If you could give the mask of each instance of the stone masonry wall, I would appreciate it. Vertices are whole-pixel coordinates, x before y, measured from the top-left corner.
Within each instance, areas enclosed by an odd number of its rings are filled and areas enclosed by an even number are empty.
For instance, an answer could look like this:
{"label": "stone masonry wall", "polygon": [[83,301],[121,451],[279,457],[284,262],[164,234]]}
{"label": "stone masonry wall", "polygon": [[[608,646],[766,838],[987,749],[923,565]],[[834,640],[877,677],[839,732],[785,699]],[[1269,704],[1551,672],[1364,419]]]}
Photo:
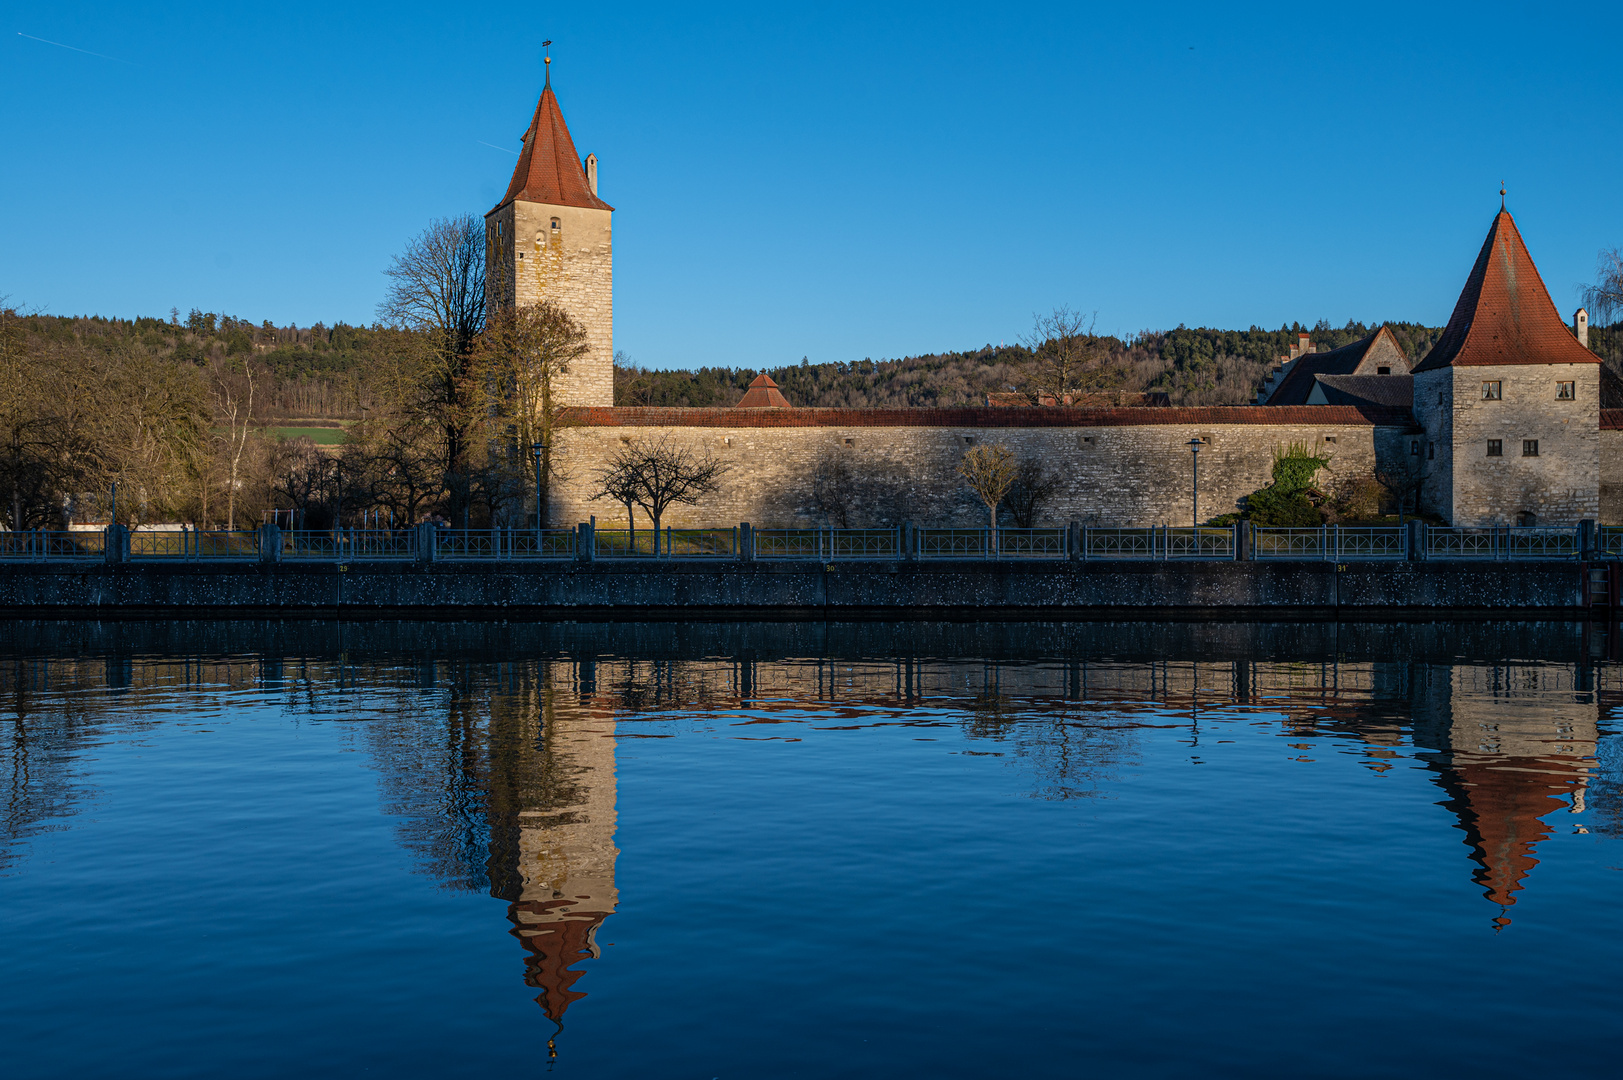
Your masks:
{"label": "stone masonry wall", "polygon": [[556,391],[562,404],[582,406],[613,406],[612,215],[611,211],[516,201],[487,216],[487,294],[491,305],[531,305],[550,299],[560,304],[586,328],[589,352],[562,379]]}
{"label": "stone masonry wall", "polygon": [[1409,475],[1421,481],[1420,504],[1422,510],[1448,520],[1453,513],[1453,459],[1452,454],[1454,381],[1449,367],[1442,370],[1423,372],[1415,376],[1413,406],[1416,421],[1425,431],[1419,442],[1418,454],[1411,454],[1405,466]]}
{"label": "stone masonry wall", "polygon": [[567,524],[596,516],[602,528],[624,528],[625,508],[606,500],[591,500],[599,472],[613,455],[632,440],[660,441],[719,458],[731,466],[718,492],[695,507],[673,507],[663,523],[678,527],[718,526],[748,521],[760,528],[843,524],[818,508],[813,489],[842,492],[849,527],[887,526],[910,520],[925,526],[982,526],[988,512],[955,472],[965,452],[976,443],[1004,443],[1021,457],[1039,457],[1059,478],[1058,490],[1037,515],[1038,524],[1058,525],[1073,520],[1099,525],[1188,525],[1192,519],[1190,439],[1205,439],[1199,458],[1199,515],[1203,521],[1237,509],[1238,500],[1270,482],[1274,450],[1296,441],[1328,452],[1333,462],[1318,479],[1322,488],[1371,472],[1375,464],[1407,453],[1404,427],[1211,423],[1022,428],[830,426],[808,427],[586,426],[561,431],[558,461],[563,475],[553,493],[550,521]]}
{"label": "stone masonry wall", "polygon": [[[1450,520],[1455,526],[1516,525],[1519,512],[1533,512],[1539,525],[1565,526],[1600,517],[1599,364],[1477,366],[1450,368],[1453,384],[1452,464],[1453,486]],[[1574,400],[1557,400],[1557,385],[1564,380],[1576,383]],[[1501,395],[1497,400],[1483,399],[1483,383],[1499,382]],[[1503,456],[1488,457],[1488,440],[1499,440]],[[1524,440],[1537,440],[1537,456],[1524,455]]]}
{"label": "stone masonry wall", "polygon": [[1600,460],[1600,500],[1599,523],[1606,525],[1623,525],[1623,430],[1604,428],[1599,432]]}

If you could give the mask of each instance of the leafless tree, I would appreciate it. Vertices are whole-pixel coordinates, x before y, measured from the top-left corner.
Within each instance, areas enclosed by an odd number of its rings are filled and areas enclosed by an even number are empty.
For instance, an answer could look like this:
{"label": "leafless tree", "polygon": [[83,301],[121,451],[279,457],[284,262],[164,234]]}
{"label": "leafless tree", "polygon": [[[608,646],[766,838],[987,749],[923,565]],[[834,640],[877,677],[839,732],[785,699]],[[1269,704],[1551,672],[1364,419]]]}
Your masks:
{"label": "leafless tree", "polygon": [[1599,252],[1596,283],[1583,289],[1583,300],[1593,322],[1600,325],[1611,324],[1616,316],[1623,312],[1623,248],[1614,248]]}
{"label": "leafless tree", "polygon": [[638,439],[626,445],[609,464],[600,481],[599,494],[614,497],[607,489],[606,482],[617,474],[625,486],[622,490],[632,493],[633,501],[649,515],[654,528],[654,554],[660,554],[660,532],[663,515],[672,504],[695,505],[704,496],[718,490],[721,477],[730,469],[729,465],[706,454],[697,454],[685,448],[673,446],[663,438],[656,442]]}
{"label": "leafless tree", "polygon": [[471,429],[478,419],[478,394],[469,377],[470,358],[486,320],[485,241],[484,225],[471,215],[432,221],[384,271],[391,281],[378,311],[381,320],[406,332],[391,354],[391,365],[377,373],[380,388],[390,405],[411,421],[430,425],[439,433],[441,458],[450,495],[452,517],[466,527],[471,485],[468,475]]}
{"label": "leafless tree", "polygon": [[971,489],[988,507],[991,529],[991,551],[997,551],[997,508],[1017,478],[1018,468],[1014,454],[1003,444],[976,445],[966,452],[957,470]]}
{"label": "leafless tree", "polygon": [[[476,347],[473,370],[488,399],[484,411],[486,422],[495,428],[490,442],[498,447],[497,464],[505,461],[517,464],[520,477],[537,490],[539,499],[538,518],[544,528],[555,466],[556,434],[565,424],[556,395],[557,382],[588,350],[586,329],[557,304],[549,301],[533,306],[500,309],[494,312]],[[538,464],[531,448],[541,446]]]}
{"label": "leafless tree", "polygon": [[857,492],[858,483],[851,467],[848,454],[835,447],[827,447],[813,465],[811,480],[811,507],[832,526],[843,528],[850,527],[851,510],[858,497]]}
{"label": "leafless tree", "polygon": [[210,375],[211,392],[217,424],[224,426],[224,451],[228,508],[227,529],[234,529],[237,496],[242,482],[242,462],[249,440],[254,414],[256,384],[254,366],[250,358],[242,357],[240,375],[233,360],[222,359],[211,364]]}
{"label": "leafless tree", "polygon": [[623,450],[600,472],[598,488],[590,497],[593,501],[603,498],[610,499],[625,507],[628,517],[628,549],[636,552],[634,508],[638,502],[642,483],[639,459],[627,450]]}
{"label": "leafless tree", "polygon": [[1109,362],[1109,352],[1104,341],[1095,333],[1097,314],[1087,315],[1062,305],[1048,314],[1034,316],[1033,330],[1022,339],[1033,356],[1026,373],[1027,395],[1034,405],[1065,405],[1087,393],[1113,389],[1121,383],[1124,374]]}
{"label": "leafless tree", "polygon": [[1026,529],[1034,528],[1037,514],[1051,499],[1060,484],[1060,477],[1058,473],[1048,468],[1042,460],[1035,456],[1028,456],[1019,462],[1014,481],[1004,498],[1004,502],[1013,518],[1016,527]]}

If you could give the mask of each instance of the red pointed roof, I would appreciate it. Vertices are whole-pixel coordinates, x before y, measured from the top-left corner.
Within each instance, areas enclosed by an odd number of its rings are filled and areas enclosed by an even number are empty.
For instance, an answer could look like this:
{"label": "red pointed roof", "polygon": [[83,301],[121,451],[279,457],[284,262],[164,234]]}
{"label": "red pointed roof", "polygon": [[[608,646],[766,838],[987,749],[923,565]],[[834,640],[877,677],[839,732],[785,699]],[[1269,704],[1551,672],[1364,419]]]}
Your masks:
{"label": "red pointed roof", "polygon": [[1579,343],[1556,310],[1510,214],[1502,209],[1495,219],[1441,339],[1414,370],[1420,373],[1451,366],[1530,364],[1600,363],[1600,358]]}
{"label": "red pointed roof", "polygon": [[524,146],[507,192],[493,210],[499,209],[516,200],[557,205],[610,210],[614,209],[592,192],[550,83],[550,71],[530,125],[524,136]]}
{"label": "red pointed roof", "polygon": [[792,408],[790,404],[770,377],[763,373],[753,380],[744,396],[734,408]]}

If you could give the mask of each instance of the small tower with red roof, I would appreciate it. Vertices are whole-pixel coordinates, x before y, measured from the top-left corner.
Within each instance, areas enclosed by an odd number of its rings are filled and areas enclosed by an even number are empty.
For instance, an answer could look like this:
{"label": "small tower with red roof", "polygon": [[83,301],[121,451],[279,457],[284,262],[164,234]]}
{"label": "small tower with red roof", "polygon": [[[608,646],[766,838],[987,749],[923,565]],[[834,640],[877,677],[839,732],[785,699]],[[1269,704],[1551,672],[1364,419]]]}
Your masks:
{"label": "small tower with red roof", "polygon": [[1412,464],[1422,481],[1422,505],[1456,526],[1573,525],[1600,517],[1600,358],[1581,343],[1556,310],[1511,215],[1503,207],[1495,218],[1445,330],[1435,346],[1414,369],[1414,415],[1426,437],[1411,441]]}
{"label": "small tower with red roof", "polygon": [[588,355],[573,363],[555,393],[565,405],[613,406],[612,207],[598,196],[596,156],[579,158],[550,82],[550,61],[547,57],[547,78],[531,122],[523,136],[520,156],[507,191],[495,208],[486,214],[487,302],[493,310],[500,306],[528,306],[551,300],[567,310],[587,331]]}

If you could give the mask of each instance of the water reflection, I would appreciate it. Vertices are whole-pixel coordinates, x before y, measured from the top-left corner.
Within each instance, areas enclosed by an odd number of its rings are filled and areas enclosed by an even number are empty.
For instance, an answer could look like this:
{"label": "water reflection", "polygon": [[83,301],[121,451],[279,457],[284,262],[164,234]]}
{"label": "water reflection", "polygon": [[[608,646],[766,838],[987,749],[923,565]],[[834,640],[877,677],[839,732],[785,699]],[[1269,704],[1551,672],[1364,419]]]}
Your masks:
{"label": "water reflection", "polygon": [[1536,886],[1539,851],[1567,814],[1585,814],[1583,827],[1623,836],[1616,712],[1623,681],[1604,632],[1589,628],[1335,628],[1247,626],[1012,629],[992,648],[982,628],[898,628],[888,640],[870,626],[807,641],[805,628],[762,628],[747,645],[713,628],[647,630],[654,640],[627,641],[616,628],[469,629],[470,641],[443,627],[350,629],[331,641],[312,631],[303,650],[274,627],[196,628],[191,651],[168,638],[176,628],[123,628],[110,641],[87,640],[85,627],[13,627],[0,647],[7,780],[0,872],[25,857],[31,837],[65,827],[97,797],[88,759],[105,742],[157,724],[192,722],[235,706],[270,703],[293,716],[342,721],[378,775],[379,801],[420,868],[451,889],[482,891],[502,900],[539,1008],[557,1025],[585,994],[584,962],[600,956],[603,925],[617,911],[617,748],[622,738],[677,737],[694,729],[735,739],[804,739],[841,729],[904,726],[925,742],[947,731],[964,738],[963,754],[1001,757],[1028,795],[1058,801],[1130,793],[1149,732],[1173,732],[1196,763],[1236,737],[1235,726],[1262,724],[1284,754],[1309,767],[1325,752],[1356,752],[1375,778],[1421,762],[1467,847],[1461,867],[1490,904],[1493,925],[1505,927],[1520,896]]}

